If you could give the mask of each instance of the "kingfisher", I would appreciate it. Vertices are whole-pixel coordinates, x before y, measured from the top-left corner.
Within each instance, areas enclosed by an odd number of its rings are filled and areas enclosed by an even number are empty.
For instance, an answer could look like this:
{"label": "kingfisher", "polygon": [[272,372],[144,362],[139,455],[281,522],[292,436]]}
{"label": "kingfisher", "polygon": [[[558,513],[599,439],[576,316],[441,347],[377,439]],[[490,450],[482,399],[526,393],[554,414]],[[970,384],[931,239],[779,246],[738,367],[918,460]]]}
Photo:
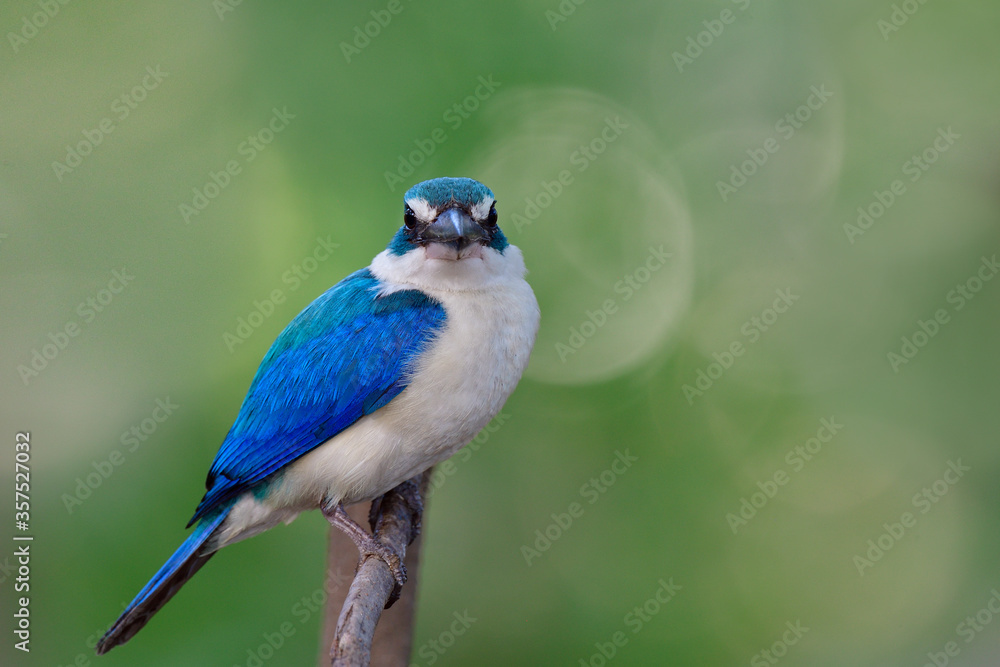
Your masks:
{"label": "kingfisher", "polygon": [[399,588],[406,579],[400,557],[348,517],[345,506],[374,499],[453,454],[472,439],[498,413],[514,389],[527,365],[539,325],[540,309],[528,282],[522,252],[508,241],[499,227],[495,195],[486,185],[469,178],[437,178],[416,184],[405,193],[402,226],[369,266],[350,275],[319,296],[286,326],[264,356],[240,409],[207,474],[206,491],[187,527],[194,530],[131,602],[95,647],[99,655],[132,638],[219,549],[296,518],[302,511],[316,509],[354,541],[362,558],[372,555],[387,562]]}

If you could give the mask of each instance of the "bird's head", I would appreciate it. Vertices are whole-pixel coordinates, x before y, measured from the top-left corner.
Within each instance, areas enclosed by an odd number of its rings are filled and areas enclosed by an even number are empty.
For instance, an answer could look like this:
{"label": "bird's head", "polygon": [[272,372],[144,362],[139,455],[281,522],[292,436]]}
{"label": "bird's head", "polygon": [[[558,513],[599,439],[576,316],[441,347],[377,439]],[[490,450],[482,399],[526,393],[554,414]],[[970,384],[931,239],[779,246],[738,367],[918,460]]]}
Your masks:
{"label": "bird's head", "polygon": [[480,182],[467,178],[452,178],[442,177],[418,183],[404,194],[403,225],[387,248],[391,254],[400,255],[423,249],[426,259],[452,261],[483,258],[483,248],[489,248],[502,254],[509,244],[497,224],[496,200],[491,190]]}

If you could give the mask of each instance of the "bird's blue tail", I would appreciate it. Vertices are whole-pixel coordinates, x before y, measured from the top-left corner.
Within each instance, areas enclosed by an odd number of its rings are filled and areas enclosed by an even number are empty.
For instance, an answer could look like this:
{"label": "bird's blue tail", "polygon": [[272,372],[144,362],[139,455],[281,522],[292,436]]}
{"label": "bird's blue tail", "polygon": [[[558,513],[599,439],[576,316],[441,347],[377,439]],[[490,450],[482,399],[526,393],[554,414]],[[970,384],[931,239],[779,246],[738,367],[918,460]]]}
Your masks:
{"label": "bird's blue tail", "polygon": [[209,559],[215,553],[199,554],[200,549],[228,515],[230,506],[216,514],[203,520],[194,531],[143,588],[107,632],[96,645],[96,654],[101,655],[118,645],[123,644],[136,634]]}

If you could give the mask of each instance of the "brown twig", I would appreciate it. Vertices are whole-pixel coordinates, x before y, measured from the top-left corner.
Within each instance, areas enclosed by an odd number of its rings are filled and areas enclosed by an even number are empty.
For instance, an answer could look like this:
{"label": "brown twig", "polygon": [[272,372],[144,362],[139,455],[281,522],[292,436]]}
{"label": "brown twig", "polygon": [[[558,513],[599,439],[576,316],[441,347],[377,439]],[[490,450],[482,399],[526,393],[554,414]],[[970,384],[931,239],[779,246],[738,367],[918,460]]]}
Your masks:
{"label": "brown twig", "polygon": [[[369,515],[376,539],[404,557],[408,578],[398,602],[385,612],[384,623],[378,624],[396,583],[388,566],[378,557],[367,557],[359,566],[349,588],[338,583],[339,576],[357,563],[357,550],[350,540],[331,527],[327,589],[329,593],[325,612],[324,647],[329,646],[329,659],[320,659],[320,664],[336,667],[394,667],[407,665],[412,644],[412,632],[420,548],[419,533],[423,510],[420,501],[426,491],[431,470],[405,482],[373,502]],[[348,509],[348,513],[363,525],[363,506],[357,505]]]}

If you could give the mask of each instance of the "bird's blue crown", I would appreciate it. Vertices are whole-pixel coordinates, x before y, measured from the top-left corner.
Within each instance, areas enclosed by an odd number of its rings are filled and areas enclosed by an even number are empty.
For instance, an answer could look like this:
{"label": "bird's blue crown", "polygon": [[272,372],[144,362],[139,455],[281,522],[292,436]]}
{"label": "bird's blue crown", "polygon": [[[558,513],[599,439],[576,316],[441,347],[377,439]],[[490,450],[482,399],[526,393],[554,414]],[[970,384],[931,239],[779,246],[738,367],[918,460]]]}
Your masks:
{"label": "bird's blue crown", "polygon": [[405,193],[404,200],[419,199],[425,200],[430,206],[439,209],[452,205],[467,208],[485,200],[491,200],[495,199],[493,192],[485,185],[473,179],[467,178],[461,178],[441,177],[416,184]]}

